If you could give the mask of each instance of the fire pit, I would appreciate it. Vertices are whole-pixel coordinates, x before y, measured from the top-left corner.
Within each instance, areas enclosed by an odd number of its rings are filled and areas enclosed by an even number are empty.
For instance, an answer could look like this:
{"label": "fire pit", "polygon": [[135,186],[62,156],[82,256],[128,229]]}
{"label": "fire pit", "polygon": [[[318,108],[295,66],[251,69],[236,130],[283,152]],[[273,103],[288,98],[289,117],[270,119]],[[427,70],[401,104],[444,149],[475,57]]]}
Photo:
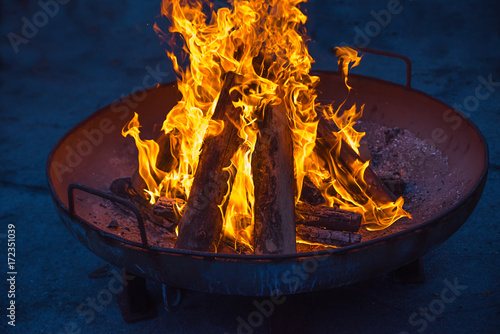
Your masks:
{"label": "fire pit", "polygon": [[[66,226],[85,246],[108,262],[141,278],[126,291],[128,297],[121,299],[122,311],[132,308],[131,296],[144,294],[145,277],[163,283],[167,307],[179,305],[179,288],[215,293],[260,296],[297,293],[331,288],[389,272],[413,262],[453,234],[469,216],[480,198],[486,179],[488,155],[484,138],[472,123],[447,105],[411,88],[411,64],[407,58],[400,56],[407,64],[407,85],[403,86],[363,76],[347,76],[348,69],[358,64],[361,57],[351,48],[336,48],[340,71],[310,73],[311,59],[299,30],[306,18],[294,4],[279,0],[270,5],[258,1],[234,3],[234,10],[222,9],[208,22],[201,6],[193,7],[187,2],[165,1],[163,11],[172,21],[171,32],[181,33],[186,45],[179,58],[173,51],[169,55],[180,78],[177,82],[136,93],[96,112],[61,139],[49,157],[47,168],[49,184],[57,210]],[[405,198],[387,190],[369,162],[358,149],[362,135],[353,127],[361,115],[356,106],[362,106],[364,126],[386,127],[386,143],[402,133],[426,152],[444,157],[450,174],[429,173],[428,178],[436,179],[435,187],[428,187],[417,210],[409,213],[403,207]],[[422,168],[439,170],[422,159]],[[191,64],[185,66],[177,60],[188,56]],[[307,191],[320,194],[305,198]],[[135,144],[122,136],[132,136]],[[399,176],[409,171],[402,167]],[[322,199],[326,205],[315,203]]]}
{"label": "fire pit", "polygon": [[[484,137],[472,123],[449,106],[423,93],[407,87],[363,76],[351,75],[350,83],[356,93],[352,98],[366,104],[364,118],[388,126],[409,129],[421,138],[431,138],[436,129],[443,129],[446,140],[435,145],[448,157],[450,166],[463,169],[461,197],[452,207],[417,225],[399,232],[347,247],[306,253],[267,256],[209,253],[157,247],[149,244],[140,213],[136,210],[137,228],[125,238],[113,233],[107,228],[109,217],[97,217],[94,209],[109,200],[130,206],[126,201],[116,199],[106,191],[115,178],[130,176],[136,168],[135,146],[122,137],[119,130],[126,124],[128,115],[123,118],[129,96],[98,111],[82,122],[61,139],[48,157],[47,174],[50,189],[58,213],[66,226],[82,244],[109,263],[142,277],[152,279],[169,286],[207,292],[240,295],[266,296],[277,293],[290,294],[330,288],[355,282],[389,272],[415,260],[450,237],[468,218],[481,196],[486,180],[488,165],[488,152]],[[134,110],[140,115],[145,129],[152,129],[160,120],[161,111],[174,105],[178,97],[175,83],[170,83],[144,93],[147,97]],[[342,76],[334,72],[317,72],[321,79],[321,100],[340,101],[345,90]],[[307,278],[298,280],[297,267],[307,271]],[[449,118],[461,123],[456,131],[450,127]],[[94,145],[88,134],[96,133]]]}

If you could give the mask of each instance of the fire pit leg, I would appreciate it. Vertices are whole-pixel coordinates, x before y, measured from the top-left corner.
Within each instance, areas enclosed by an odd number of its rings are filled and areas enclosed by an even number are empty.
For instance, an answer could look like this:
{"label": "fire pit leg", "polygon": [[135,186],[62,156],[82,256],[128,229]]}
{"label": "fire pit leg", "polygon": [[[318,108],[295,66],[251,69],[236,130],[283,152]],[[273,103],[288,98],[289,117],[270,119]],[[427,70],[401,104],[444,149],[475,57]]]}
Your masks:
{"label": "fire pit leg", "polygon": [[416,260],[391,272],[391,277],[394,283],[425,283],[425,272],[422,259],[420,258]]}
{"label": "fire pit leg", "polygon": [[157,316],[157,313],[155,305],[153,301],[147,292],[146,285],[146,279],[129,273],[125,271],[122,275],[123,291],[116,296],[117,302],[123,318],[126,323],[131,323],[154,318]]}
{"label": "fire pit leg", "polygon": [[183,290],[178,288],[170,287],[163,284],[162,287],[162,292],[164,305],[165,309],[169,312],[175,312],[179,309],[182,302],[183,294]]}

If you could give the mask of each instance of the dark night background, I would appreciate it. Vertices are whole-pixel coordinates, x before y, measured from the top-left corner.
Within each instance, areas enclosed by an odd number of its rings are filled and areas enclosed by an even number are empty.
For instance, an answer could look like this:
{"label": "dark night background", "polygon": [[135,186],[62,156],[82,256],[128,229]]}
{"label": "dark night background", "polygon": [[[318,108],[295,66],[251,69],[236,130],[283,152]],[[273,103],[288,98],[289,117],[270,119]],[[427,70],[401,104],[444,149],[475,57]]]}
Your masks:
{"label": "dark night background", "polygon": [[[20,35],[26,20],[32,22],[43,9],[39,1],[19,0],[2,0],[1,5],[1,85],[0,182],[1,220],[0,241],[1,255],[0,326],[2,332],[41,333],[76,333],[236,333],[238,317],[245,317],[254,310],[253,298],[213,295],[188,291],[179,313],[168,313],[161,307],[160,284],[149,284],[159,311],[159,318],[130,325],[124,324],[115,300],[98,311],[88,324],[77,312],[78,306],[107,287],[112,277],[90,279],[87,275],[106,263],[84,247],[64,228],[56,213],[46,184],[45,165],[48,154],[59,138],[96,110],[137,89],[150,67],[171,73],[170,63],[152,27],[159,15],[160,1],[62,1],[55,13],[15,50],[7,37],[10,32]],[[499,149],[500,85],[496,85],[489,98],[481,102],[478,108],[470,113],[470,118],[482,131],[489,144],[491,165],[485,191],[474,213],[460,230],[447,241],[423,258],[428,281],[424,284],[396,285],[386,276],[327,291],[288,297],[288,307],[298,308],[311,333],[416,333],[420,326],[414,326],[408,321],[412,314],[439,297],[446,280],[459,282],[468,287],[432,321],[428,321],[424,333],[497,333],[500,322],[500,263],[498,214],[500,155]],[[413,86],[451,105],[460,104],[475,92],[480,76],[500,81],[500,6],[496,0],[401,1],[402,12],[391,16],[391,21],[376,34],[361,36],[370,22],[376,22],[371,12],[386,9],[389,1],[328,1],[310,0],[306,6],[309,18],[307,26],[311,39],[310,52],[316,60],[315,69],[336,70],[336,60],[329,52],[332,45],[359,43],[369,47],[405,54],[413,61]],[[16,224],[17,245],[16,328],[7,325],[6,236],[8,223]],[[398,62],[384,60],[370,61],[368,55],[357,72],[404,83],[404,67]],[[269,333],[265,324],[254,333]],[[174,80],[174,74],[163,77],[163,82]]]}

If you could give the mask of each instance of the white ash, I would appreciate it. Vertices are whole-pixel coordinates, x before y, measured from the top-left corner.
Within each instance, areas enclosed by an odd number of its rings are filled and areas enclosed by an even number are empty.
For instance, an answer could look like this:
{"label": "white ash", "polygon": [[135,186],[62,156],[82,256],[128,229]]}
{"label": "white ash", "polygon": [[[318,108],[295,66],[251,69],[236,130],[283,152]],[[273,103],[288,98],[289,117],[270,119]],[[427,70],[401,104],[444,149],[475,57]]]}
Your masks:
{"label": "white ash", "polygon": [[380,177],[386,178],[390,177],[402,179],[406,185],[403,195],[405,203],[403,208],[412,215],[413,219],[401,219],[385,230],[373,232],[362,231],[364,241],[396,232],[426,221],[438,215],[453,206],[461,198],[463,185],[460,179],[461,170],[450,169],[448,162],[448,157],[435,147],[427,143],[407,129],[393,128],[386,127],[374,122],[358,122],[355,129],[366,133],[362,140],[362,145],[367,146],[371,155],[372,166],[376,174]]}

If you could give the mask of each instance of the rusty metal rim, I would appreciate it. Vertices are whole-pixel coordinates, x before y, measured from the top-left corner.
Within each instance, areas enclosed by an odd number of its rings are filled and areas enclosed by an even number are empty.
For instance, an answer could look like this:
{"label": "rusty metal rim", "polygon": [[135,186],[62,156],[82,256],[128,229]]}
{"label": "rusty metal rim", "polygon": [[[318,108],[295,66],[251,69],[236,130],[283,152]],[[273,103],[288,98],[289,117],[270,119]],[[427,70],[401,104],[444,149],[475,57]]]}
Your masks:
{"label": "rusty metal rim", "polygon": [[[478,187],[483,186],[487,175],[489,163],[489,155],[488,146],[484,136],[476,125],[461,113],[455,110],[459,114],[461,115],[466,123],[474,129],[479,136],[485,152],[484,159],[484,168],[479,178],[470,191],[459,201],[448,210],[430,220],[402,231],[382,237],[341,248],[310,252],[279,255],[259,255],[225,254],[182,250],[152,246],[147,249],[142,246],[142,244],[122,238],[106,232],[98,228],[84,219],[76,215],[71,215],[69,209],[64,205],[54,189],[50,176],[50,164],[55,152],[66,138],[72,135],[73,130],[83,125],[100,114],[106,112],[110,105],[108,105],[91,114],[76,125],[58,141],[52,150],[49,154],[46,164],[46,173],[48,184],[50,190],[54,201],[67,216],[71,217],[73,221],[77,221],[87,229],[93,230],[101,235],[118,241],[123,243],[127,246],[138,247],[146,251],[154,251],[179,255],[185,255],[214,260],[215,259],[229,259],[249,261],[258,261],[267,260],[273,262],[277,262],[291,259],[304,258],[327,255],[340,254],[369,247],[375,244],[384,243],[401,238],[416,231],[426,229],[433,225],[438,223],[441,219],[457,210],[476,192]],[[373,82],[405,89],[438,103],[447,108],[453,110],[451,106],[421,91],[388,81],[361,75],[351,74],[350,76],[363,80],[369,80]],[[337,72],[327,71],[313,71],[312,74],[317,75],[322,74],[339,75]],[[125,97],[110,104],[113,105],[125,102],[130,97]],[[177,84],[174,81],[160,85],[164,87]]]}

